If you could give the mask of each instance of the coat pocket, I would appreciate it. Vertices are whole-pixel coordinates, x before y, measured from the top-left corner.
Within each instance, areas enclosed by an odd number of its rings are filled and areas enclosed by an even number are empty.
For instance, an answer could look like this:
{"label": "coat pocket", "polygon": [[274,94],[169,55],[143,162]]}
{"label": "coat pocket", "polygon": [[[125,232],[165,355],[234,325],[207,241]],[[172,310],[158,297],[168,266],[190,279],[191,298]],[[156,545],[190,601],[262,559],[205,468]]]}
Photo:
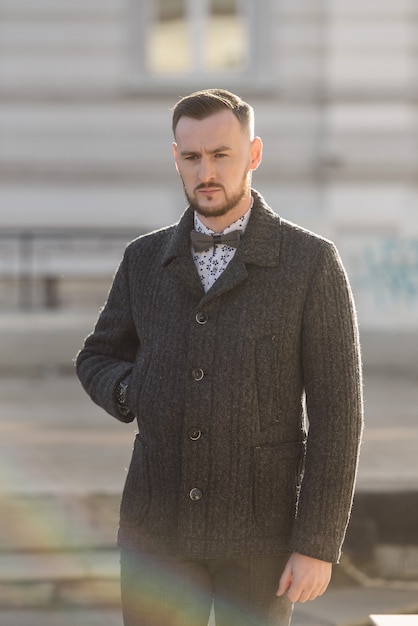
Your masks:
{"label": "coat pocket", "polygon": [[135,526],[140,525],[146,516],[149,508],[151,496],[150,489],[148,462],[148,451],[145,443],[138,434],[135,440],[133,452],[122,496],[120,511],[120,517],[121,525]]}
{"label": "coat pocket", "polygon": [[275,445],[266,445],[256,446],[254,450],[254,480],[253,499],[254,517],[259,528],[266,532],[282,536],[290,534],[297,511],[297,501],[302,474],[305,446],[304,442],[294,442]]}

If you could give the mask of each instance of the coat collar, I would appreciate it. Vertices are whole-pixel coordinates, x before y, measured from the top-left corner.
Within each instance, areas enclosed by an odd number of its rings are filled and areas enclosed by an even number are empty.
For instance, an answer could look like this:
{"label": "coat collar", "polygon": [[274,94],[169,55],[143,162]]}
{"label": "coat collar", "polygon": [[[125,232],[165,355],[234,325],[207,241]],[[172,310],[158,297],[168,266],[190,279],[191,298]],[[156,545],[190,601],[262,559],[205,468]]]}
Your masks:
{"label": "coat collar", "polygon": [[272,267],[279,263],[280,234],[281,218],[271,210],[257,191],[252,190],[254,201],[249,222],[237,252],[227,268],[204,297],[204,291],[192,259],[190,239],[190,232],[193,228],[193,210],[189,207],[185,212],[178,223],[174,226],[161,263],[172,272],[187,286],[188,290],[201,297],[205,300],[210,297],[233,287],[247,277],[246,264],[253,264],[261,266]]}
{"label": "coat collar", "polygon": [[245,263],[250,263],[262,266],[267,266],[271,267],[277,265],[279,260],[280,232],[281,221],[279,216],[273,212],[259,193],[253,189],[252,194],[254,198],[254,203],[248,225],[236,254],[234,258]]}

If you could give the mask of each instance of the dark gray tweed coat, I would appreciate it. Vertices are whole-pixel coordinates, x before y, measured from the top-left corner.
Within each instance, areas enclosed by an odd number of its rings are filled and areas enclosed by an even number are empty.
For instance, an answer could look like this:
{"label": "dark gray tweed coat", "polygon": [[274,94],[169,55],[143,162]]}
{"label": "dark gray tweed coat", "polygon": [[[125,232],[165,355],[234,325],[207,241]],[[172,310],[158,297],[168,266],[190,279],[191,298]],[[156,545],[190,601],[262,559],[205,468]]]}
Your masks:
{"label": "dark gray tweed coat", "polygon": [[[254,191],[255,202],[246,232],[232,262],[206,295],[203,290],[191,256],[189,233],[193,226],[193,214],[188,208],[178,224],[139,238],[128,246],[103,311],[77,359],[77,372],[86,391],[96,403],[121,421],[137,420],[139,429],[122,499],[118,541],[120,546],[204,558],[296,551],[328,561],[338,561],[350,512],[362,426],[362,396],[357,327],[351,293],[338,254],[331,243],[280,218],[267,207],[261,196]],[[115,386],[131,371],[128,401],[132,413],[124,418],[117,409]],[[305,394],[310,432],[303,411]]]}

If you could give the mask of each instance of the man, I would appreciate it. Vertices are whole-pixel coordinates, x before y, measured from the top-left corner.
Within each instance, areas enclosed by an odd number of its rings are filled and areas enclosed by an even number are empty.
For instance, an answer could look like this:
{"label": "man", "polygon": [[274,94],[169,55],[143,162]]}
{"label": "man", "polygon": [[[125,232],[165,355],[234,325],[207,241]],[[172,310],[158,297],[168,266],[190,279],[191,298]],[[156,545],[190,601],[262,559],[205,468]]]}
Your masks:
{"label": "man", "polygon": [[203,90],[181,99],[173,109],[174,157],[189,205],[177,224],[139,238],[128,246],[99,321],[77,358],[77,373],[89,396],[109,413],[125,423],[137,418],[138,432],[122,498],[118,542],[121,549],[122,600],[125,626],[206,626],[213,601],[217,626],[289,625],[293,602],[312,600],[326,590],[333,562],[338,562],[350,511],[362,428],[362,394],[356,317],[346,276],[333,244],[278,217],[251,186],[251,175],[262,159],[262,141],[254,136],[252,107],[225,90]]}

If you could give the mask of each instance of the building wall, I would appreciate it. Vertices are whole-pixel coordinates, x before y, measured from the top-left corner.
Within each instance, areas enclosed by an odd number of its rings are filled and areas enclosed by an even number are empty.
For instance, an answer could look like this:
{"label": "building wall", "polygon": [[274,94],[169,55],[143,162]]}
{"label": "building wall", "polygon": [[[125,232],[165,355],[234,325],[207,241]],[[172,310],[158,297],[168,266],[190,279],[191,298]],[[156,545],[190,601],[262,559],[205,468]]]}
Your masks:
{"label": "building wall", "polygon": [[[277,195],[279,206],[288,206],[291,216],[332,237],[337,243],[347,267],[356,297],[362,329],[374,335],[375,342],[386,341],[387,333],[398,335],[400,356],[412,353],[408,346],[412,334],[418,330],[418,286],[417,125],[417,60],[418,10],[415,2],[369,1],[292,2],[276,2],[276,56],[281,59],[277,76],[280,92],[292,112],[304,101],[317,102],[316,139],[309,162],[316,172],[310,206],[300,196],[298,185],[283,185]],[[296,148],[297,172],[302,161]],[[283,203],[280,195],[287,188],[289,193]],[[300,127],[306,139],[309,135],[301,123]]]}
{"label": "building wall", "polygon": [[135,0],[1,0],[0,9],[0,229],[79,228],[123,228],[133,235],[176,220],[185,205],[171,155],[170,108],[179,95],[216,83],[235,90],[255,106],[257,118],[256,132],[264,139],[264,160],[253,181],[277,213],[335,240],[353,284],[362,329],[378,342],[388,334],[402,338],[402,354],[411,353],[411,340],[418,332],[418,253],[417,162],[418,140],[417,94],[418,64],[417,54],[418,10],[415,0],[271,0],[254,4],[253,64],[248,75],[227,78],[194,75],[170,82],[156,81],[138,74],[136,63],[140,40],[135,38],[135,17],[142,4]]}

